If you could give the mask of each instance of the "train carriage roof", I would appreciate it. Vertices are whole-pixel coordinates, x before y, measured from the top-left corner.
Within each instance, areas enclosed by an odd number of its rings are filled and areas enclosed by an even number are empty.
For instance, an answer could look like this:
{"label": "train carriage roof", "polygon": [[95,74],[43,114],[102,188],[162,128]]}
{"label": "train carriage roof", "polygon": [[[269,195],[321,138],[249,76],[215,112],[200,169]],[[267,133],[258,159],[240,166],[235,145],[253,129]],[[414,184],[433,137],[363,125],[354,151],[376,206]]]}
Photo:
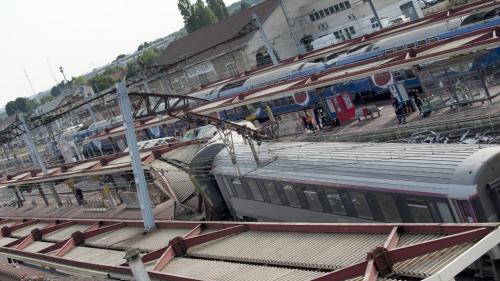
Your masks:
{"label": "train carriage roof", "polygon": [[[394,144],[354,143],[286,143],[261,144],[258,148],[261,163],[267,163],[258,169],[248,145],[236,145],[237,157],[241,174],[246,177],[294,182],[305,185],[309,184],[347,188],[357,188],[390,192],[396,192],[462,199],[476,194],[476,188],[487,167],[500,166],[500,146],[456,145],[430,144]],[[214,160],[214,174],[235,175],[235,169],[231,163],[226,150],[222,150]],[[495,178],[500,177],[500,171],[495,171]],[[487,171],[489,178],[491,173]]]}

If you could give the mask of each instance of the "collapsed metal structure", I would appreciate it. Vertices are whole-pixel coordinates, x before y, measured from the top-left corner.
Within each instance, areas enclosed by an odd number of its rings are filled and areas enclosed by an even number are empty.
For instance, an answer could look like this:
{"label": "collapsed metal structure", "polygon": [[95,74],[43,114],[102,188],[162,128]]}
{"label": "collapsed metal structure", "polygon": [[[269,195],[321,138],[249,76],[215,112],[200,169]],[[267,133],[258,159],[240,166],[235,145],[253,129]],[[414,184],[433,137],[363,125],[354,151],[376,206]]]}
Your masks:
{"label": "collapsed metal structure", "polygon": [[500,240],[499,224],[423,224],[339,224],[207,222],[185,222],[157,221],[157,230],[143,234],[142,221],[47,219],[23,218],[1,218],[0,253],[12,259],[81,275],[114,278],[129,278],[133,274],[124,259],[126,248],[138,248],[148,273],[153,280],[232,280],[236,276],[241,280],[321,280],[345,280],[354,278],[372,281],[384,278],[391,280],[450,280],[487,252],[495,249]]}

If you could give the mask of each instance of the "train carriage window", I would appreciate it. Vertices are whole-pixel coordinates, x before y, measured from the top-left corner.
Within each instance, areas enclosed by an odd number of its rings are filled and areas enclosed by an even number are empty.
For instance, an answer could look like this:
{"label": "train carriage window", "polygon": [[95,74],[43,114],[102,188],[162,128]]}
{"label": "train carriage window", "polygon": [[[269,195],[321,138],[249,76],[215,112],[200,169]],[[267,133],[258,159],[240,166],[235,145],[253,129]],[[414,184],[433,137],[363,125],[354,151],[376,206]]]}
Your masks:
{"label": "train carriage window", "polygon": [[288,201],[290,206],[300,208],[301,206],[300,202],[294,187],[290,184],[286,184],[282,186],[286,197]]}
{"label": "train carriage window", "polygon": [[344,2],[347,9],[351,8],[350,2],[348,1],[346,1]]}
{"label": "train carriage window", "polygon": [[328,9],[324,9],[324,12],[326,16],[329,16],[330,14],[330,10]]}
{"label": "train carriage window", "polygon": [[230,197],[235,197],[235,194],[233,190],[232,191],[232,187],[229,183],[228,179],[224,177],[222,177],[224,184],[226,188],[225,188],[227,191]]}
{"label": "train carriage window", "polygon": [[339,12],[340,10],[339,5],[334,5],[334,8],[336,12]]}
{"label": "train carriage window", "polygon": [[264,186],[270,198],[271,202],[272,203],[276,204],[280,204],[282,203],[276,188],[272,182],[266,181],[265,183],[264,181]]}
{"label": "train carriage window", "polygon": [[313,188],[307,188],[304,190],[304,194],[307,201],[309,205],[310,209],[319,211],[323,211],[323,208],[317,193]]}
{"label": "train carriage window", "polygon": [[342,2],[338,4],[340,5],[339,6],[341,10],[345,10],[346,8],[344,3]]}
{"label": "train carriage window", "polygon": [[465,219],[465,221],[471,223],[475,222],[473,211],[469,202],[465,200],[457,200],[457,203],[459,207],[459,210],[462,215]]}
{"label": "train carriage window", "polygon": [[409,48],[413,48],[417,45],[415,44],[417,43],[414,42],[406,44],[406,48],[409,49]]}
{"label": "train carriage window", "polygon": [[452,214],[448,204],[445,202],[438,201],[437,203],[436,201],[437,208],[441,217],[443,222],[448,223],[454,223],[455,221]]}
{"label": "train carriage window", "polygon": [[369,207],[366,199],[363,193],[361,192],[354,191],[350,191],[349,194],[354,207],[359,217],[364,218],[372,219],[374,217],[373,216]]}
{"label": "train carriage window", "polygon": [[429,208],[427,204],[424,200],[412,199],[407,199],[407,204],[411,214],[413,217],[415,222],[418,223],[428,223],[433,222],[433,219]]}
{"label": "train carriage window", "polygon": [[427,40],[419,40],[418,42],[417,40],[417,45],[420,47],[427,44]]}
{"label": "train carriage window", "polygon": [[398,209],[392,197],[391,196],[381,195],[376,195],[376,198],[380,208],[381,209],[385,219],[385,221],[390,222],[402,222]]}
{"label": "train carriage window", "polygon": [[247,183],[250,191],[255,201],[264,201],[263,197],[259,189],[259,187],[256,181],[252,179],[247,179]]}
{"label": "train carriage window", "polygon": [[309,16],[311,21],[314,22],[316,20],[314,14],[310,14]]}
{"label": "train carriage window", "polygon": [[328,8],[330,9],[329,10],[331,14],[334,14],[335,12],[334,7],[332,6]]}
{"label": "train carriage window", "polygon": [[319,13],[320,17],[323,18],[325,17],[324,11],[322,10],[320,10]]}
{"label": "train carriage window", "polygon": [[331,206],[334,213],[346,214],[347,213],[340,194],[339,194],[337,190],[331,189],[325,189],[326,196]]}
{"label": "train carriage window", "polygon": [[240,180],[238,179],[232,179],[231,182],[234,190],[239,198],[243,199],[247,199],[247,196],[243,187]]}

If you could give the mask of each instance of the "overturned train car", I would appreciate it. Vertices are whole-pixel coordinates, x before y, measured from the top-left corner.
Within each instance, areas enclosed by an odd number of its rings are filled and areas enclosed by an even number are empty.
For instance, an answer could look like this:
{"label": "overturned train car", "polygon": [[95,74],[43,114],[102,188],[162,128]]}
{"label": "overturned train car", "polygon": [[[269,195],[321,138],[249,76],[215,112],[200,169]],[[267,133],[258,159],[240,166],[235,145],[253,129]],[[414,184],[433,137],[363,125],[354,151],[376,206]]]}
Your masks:
{"label": "overturned train car", "polygon": [[258,150],[261,165],[257,165],[248,145],[235,144],[238,167],[233,165],[226,149],[220,143],[204,147],[193,159],[190,166],[191,178],[204,194],[217,214],[222,214],[226,209],[235,219],[253,221],[361,222],[403,222],[408,223],[447,222],[476,222],[499,221],[500,211],[500,146],[421,144],[368,144],[346,143],[263,143]]}

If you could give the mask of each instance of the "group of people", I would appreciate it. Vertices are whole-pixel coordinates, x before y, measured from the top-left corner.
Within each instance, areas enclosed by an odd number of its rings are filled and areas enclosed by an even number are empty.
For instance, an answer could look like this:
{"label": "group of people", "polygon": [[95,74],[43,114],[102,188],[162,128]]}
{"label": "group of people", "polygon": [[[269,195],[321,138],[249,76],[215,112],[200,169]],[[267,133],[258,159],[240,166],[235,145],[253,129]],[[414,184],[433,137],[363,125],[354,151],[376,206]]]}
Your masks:
{"label": "group of people", "polygon": [[327,113],[322,104],[318,102],[313,110],[314,118],[309,111],[304,110],[304,115],[301,116],[303,123],[304,127],[309,130],[313,132],[319,129],[320,131],[326,127],[331,127],[340,125],[338,120],[330,118]]}
{"label": "group of people", "polygon": [[398,98],[394,97],[392,104],[394,108],[396,116],[400,125],[407,123],[406,117],[407,113],[412,112],[416,109],[418,109],[420,115],[422,115],[422,108],[423,102],[419,95],[419,89],[410,89],[408,93],[409,100],[405,102],[400,102]]}

